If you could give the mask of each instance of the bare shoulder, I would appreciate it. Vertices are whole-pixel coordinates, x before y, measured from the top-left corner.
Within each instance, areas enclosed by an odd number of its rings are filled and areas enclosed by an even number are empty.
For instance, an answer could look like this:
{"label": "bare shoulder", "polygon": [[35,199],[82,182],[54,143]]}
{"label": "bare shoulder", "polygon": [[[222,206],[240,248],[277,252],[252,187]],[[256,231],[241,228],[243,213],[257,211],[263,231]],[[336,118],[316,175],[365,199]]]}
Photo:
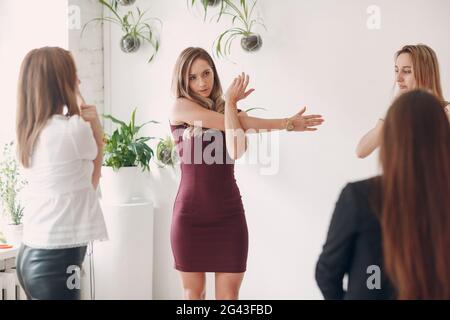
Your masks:
{"label": "bare shoulder", "polygon": [[240,116],[245,117],[249,115],[245,112],[246,111],[240,110],[238,114],[238,116]]}

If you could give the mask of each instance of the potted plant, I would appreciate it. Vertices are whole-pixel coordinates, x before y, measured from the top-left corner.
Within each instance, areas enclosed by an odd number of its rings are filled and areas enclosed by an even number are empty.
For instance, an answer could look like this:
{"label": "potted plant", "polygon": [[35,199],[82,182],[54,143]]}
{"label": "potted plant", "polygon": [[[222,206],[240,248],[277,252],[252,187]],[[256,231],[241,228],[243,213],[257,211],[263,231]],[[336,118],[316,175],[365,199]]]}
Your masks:
{"label": "potted plant", "polygon": [[248,52],[253,52],[259,50],[262,46],[262,40],[261,36],[253,31],[253,30],[256,25],[260,25],[265,28],[263,21],[259,18],[254,17],[254,10],[258,0],[240,0],[238,6],[231,0],[223,0],[226,4],[220,15],[228,15],[232,17],[232,24],[239,22],[241,26],[228,29],[218,36],[214,44],[215,50],[215,55],[218,57],[223,57],[228,56],[231,52],[231,45],[236,37],[241,37],[241,47]]}
{"label": "potted plant", "polygon": [[103,200],[112,203],[126,203],[141,195],[143,190],[147,188],[145,184],[145,171],[150,171],[150,161],[154,155],[154,150],[146,143],[155,137],[139,137],[138,133],[144,126],[150,123],[159,123],[155,121],[149,121],[139,126],[135,124],[136,108],[132,113],[130,122],[128,124],[110,115],[103,115],[104,118],[109,120],[118,125],[117,129],[110,135],[105,134],[104,160],[100,182],[100,186]]}
{"label": "potted plant", "polygon": [[23,228],[22,221],[24,209],[19,199],[19,193],[26,184],[26,182],[20,175],[18,162],[13,155],[12,150],[14,144],[12,142],[5,145],[3,149],[3,155],[2,160],[0,163],[0,192],[2,212],[5,218],[5,225],[4,232],[8,243],[17,245],[21,243]]}
{"label": "potted plant", "polygon": [[95,18],[87,22],[83,27],[81,34],[82,36],[86,28],[91,22],[109,22],[118,25],[122,30],[124,34],[120,40],[120,47],[123,52],[128,53],[136,52],[141,47],[141,41],[148,42],[153,47],[154,52],[147,62],[151,62],[154,58],[159,49],[160,43],[156,30],[156,27],[151,25],[151,23],[157,21],[162,25],[161,19],[155,18],[144,18],[148,11],[149,10],[141,11],[138,6],[135,11],[129,11],[123,16],[120,15],[118,9],[118,4],[127,5],[134,3],[134,1],[114,0],[110,2],[103,0],[98,0],[102,5],[109,9],[112,13],[112,17],[103,17]]}
{"label": "potted plant", "polygon": [[160,139],[160,140],[157,146],[156,156],[159,163],[161,167],[168,166],[174,167],[174,165],[178,162],[178,158],[177,151],[175,147],[175,143],[173,139],[168,136],[164,139]]}

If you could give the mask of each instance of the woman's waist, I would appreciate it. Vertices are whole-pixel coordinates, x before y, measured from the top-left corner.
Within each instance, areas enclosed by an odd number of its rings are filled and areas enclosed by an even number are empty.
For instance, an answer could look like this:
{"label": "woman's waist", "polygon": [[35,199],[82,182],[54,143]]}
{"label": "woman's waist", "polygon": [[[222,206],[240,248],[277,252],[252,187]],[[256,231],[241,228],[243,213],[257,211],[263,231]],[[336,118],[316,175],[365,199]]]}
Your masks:
{"label": "woman's waist", "polygon": [[86,175],[87,176],[82,176],[74,177],[63,180],[55,180],[36,179],[29,181],[26,187],[24,188],[23,193],[25,197],[53,197],[82,191],[83,190],[91,190],[93,189],[91,177]]}
{"label": "woman's waist", "polygon": [[235,181],[234,165],[217,165],[219,164],[207,165],[181,164],[181,179],[195,179],[203,181],[214,181],[218,180],[225,181]]}
{"label": "woman's waist", "polygon": [[173,213],[176,215],[204,216],[210,216],[208,217],[219,216],[242,215],[245,213],[244,207],[240,198],[229,202],[216,202],[212,205],[207,204],[197,201],[191,201],[182,199],[175,201],[173,209]]}
{"label": "woman's waist", "polygon": [[177,194],[177,198],[182,198],[197,199],[201,201],[209,201],[209,199],[216,201],[221,201],[234,200],[241,197],[239,188],[234,177],[214,177],[216,178],[191,177],[184,175],[181,179]]}
{"label": "woman's waist", "polygon": [[98,196],[95,190],[91,186],[77,191],[55,196],[49,195],[37,195],[29,196],[24,198],[24,213],[25,219],[29,219],[40,223],[54,220],[59,222],[62,221],[67,221],[64,217],[66,216],[79,221],[88,218],[103,214],[98,200]]}
{"label": "woman's waist", "polygon": [[221,190],[207,189],[202,190],[188,189],[180,188],[175,199],[175,203],[181,203],[187,206],[210,209],[220,207],[224,208],[235,207],[242,207],[242,198],[238,188],[230,190],[230,189]]}
{"label": "woman's waist", "polygon": [[92,161],[73,161],[66,163],[50,164],[36,165],[33,167],[24,171],[26,179],[28,183],[25,189],[28,190],[34,194],[60,194],[79,190],[91,186],[93,167]]}

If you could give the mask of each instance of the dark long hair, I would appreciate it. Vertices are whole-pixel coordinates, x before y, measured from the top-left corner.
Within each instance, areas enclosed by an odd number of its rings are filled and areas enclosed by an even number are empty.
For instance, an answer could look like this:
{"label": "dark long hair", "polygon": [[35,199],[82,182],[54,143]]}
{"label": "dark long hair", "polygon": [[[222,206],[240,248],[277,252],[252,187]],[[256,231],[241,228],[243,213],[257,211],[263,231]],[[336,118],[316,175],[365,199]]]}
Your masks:
{"label": "dark long hair", "polygon": [[383,171],[381,179],[381,221],[384,257],[386,270],[397,291],[397,298],[402,299],[450,299],[450,147],[450,125],[439,100],[433,95],[421,90],[414,90],[400,96],[389,109],[385,122],[380,153],[380,160]]}

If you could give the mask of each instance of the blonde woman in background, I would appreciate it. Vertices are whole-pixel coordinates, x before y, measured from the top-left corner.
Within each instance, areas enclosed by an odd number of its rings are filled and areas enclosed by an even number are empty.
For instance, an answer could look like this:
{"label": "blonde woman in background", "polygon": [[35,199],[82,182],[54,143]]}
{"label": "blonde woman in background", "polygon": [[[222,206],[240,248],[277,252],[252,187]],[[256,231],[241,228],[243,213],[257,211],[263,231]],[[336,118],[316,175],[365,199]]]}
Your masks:
{"label": "blonde woman in background", "polygon": [[[435,95],[440,100],[450,122],[450,103],[446,102],[443,96],[440,78],[439,66],[437,56],[433,49],[423,44],[417,45],[406,45],[396,53],[396,62],[395,66],[396,82],[400,94],[416,89],[421,89],[429,92]],[[379,147],[381,138],[381,134],[384,124],[384,119],[380,118],[374,128],[372,129],[360,140],[356,149],[356,153],[359,158],[364,158],[370,155],[375,149]]]}

